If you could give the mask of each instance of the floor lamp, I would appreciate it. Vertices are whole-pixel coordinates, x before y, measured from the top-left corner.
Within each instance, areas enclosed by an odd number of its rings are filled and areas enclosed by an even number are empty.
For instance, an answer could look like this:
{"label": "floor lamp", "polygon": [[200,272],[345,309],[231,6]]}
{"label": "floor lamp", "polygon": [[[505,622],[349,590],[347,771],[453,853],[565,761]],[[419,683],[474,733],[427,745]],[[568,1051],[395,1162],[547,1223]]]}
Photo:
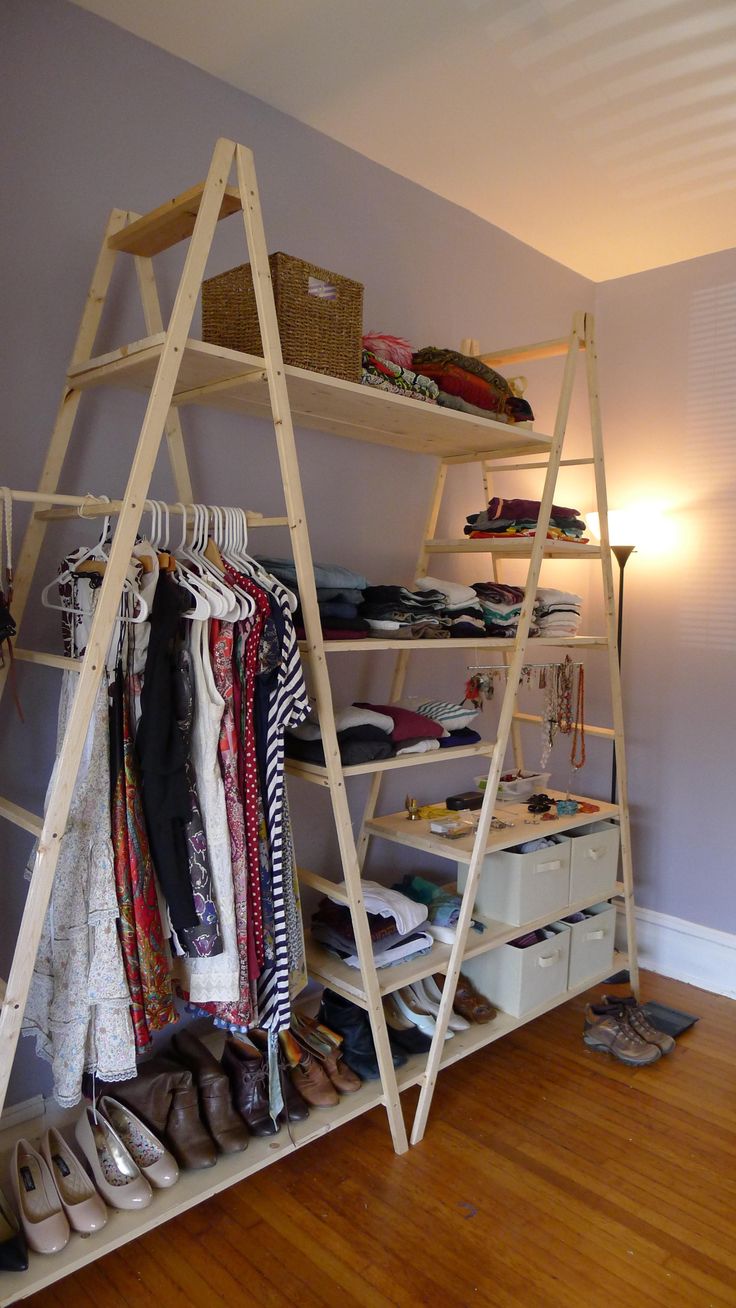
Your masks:
{"label": "floor lamp", "polygon": [[[617,647],[619,672],[621,668],[622,644],[624,601],[624,578],[625,566],[636,547],[630,544],[612,544],[611,549],[617,560],[619,567],[618,603],[617,612]],[[617,776],[616,751],[614,742],[612,763],[611,782],[611,804],[616,804]]]}

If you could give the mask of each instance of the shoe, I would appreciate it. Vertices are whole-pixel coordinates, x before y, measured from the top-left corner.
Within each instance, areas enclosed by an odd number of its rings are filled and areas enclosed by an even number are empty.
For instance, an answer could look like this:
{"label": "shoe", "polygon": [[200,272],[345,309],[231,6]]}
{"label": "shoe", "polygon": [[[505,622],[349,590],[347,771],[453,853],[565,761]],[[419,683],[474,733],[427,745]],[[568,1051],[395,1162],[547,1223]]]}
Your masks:
{"label": "shoe", "polygon": [[280,1045],[288,1065],[287,1077],[289,1077],[298,1093],[310,1108],[335,1107],[339,1102],[339,1094],[323,1067],[309,1049],[303,1047],[300,1043],[288,1030],[280,1034]]}
{"label": "shoe", "polygon": [[[497,1015],[497,1010],[486,997],[480,993],[469,978],[461,973],[459,977],[453,1002],[453,1010],[472,1024],[482,1024],[492,1021]],[[441,996],[444,987],[445,977],[441,974],[434,974],[431,979]],[[434,993],[430,987],[430,994]]]}
{"label": "shoe", "polygon": [[199,1117],[198,1098],[191,1071],[165,1055],[157,1055],[140,1064],[137,1077],[123,1083],[96,1083],[100,1095],[107,1094],[133,1110],[164,1144],[170,1148],[180,1168],[197,1170],[213,1166],[217,1161],[217,1150],[211,1137]]}
{"label": "shoe", "polygon": [[317,1023],[314,1019],[306,1018],[304,1015],[293,1013],[291,1032],[300,1044],[312,1054],[321,1064],[338,1093],[343,1094],[355,1093],[362,1085],[361,1078],[346,1064],[341,1051],[342,1037]]}
{"label": "shoe", "polygon": [[75,1136],[89,1164],[96,1187],[109,1205],[114,1208],[126,1210],[140,1210],[151,1204],[152,1190],[117,1133],[101,1111],[87,1104],[75,1124]]}
{"label": "shoe", "polygon": [[661,1050],[657,1045],[649,1043],[639,1035],[629,1023],[626,1009],[619,1005],[602,1007],[587,1005],[585,1011],[583,1041],[588,1047],[609,1052],[620,1061],[631,1066],[649,1066],[661,1057]]}
{"label": "shoe", "polygon": [[431,1037],[420,1030],[413,1021],[406,1018],[396,1003],[394,994],[389,994],[383,998],[383,1008],[388,1030],[389,1039],[392,1049],[396,1048],[403,1054],[412,1055],[427,1052],[431,1047],[432,1041]]}
{"label": "shoe", "polygon": [[16,1144],[12,1159],[11,1183],[25,1238],[30,1248],[39,1253],[52,1254],[61,1251],[66,1245],[70,1237],[70,1228],[50,1171],[42,1155],[35,1150],[26,1139],[21,1138]]}
{"label": "shoe", "polygon": [[[405,987],[394,992],[394,998],[397,1006],[405,1019],[415,1024],[422,1033],[433,1039],[436,1028],[436,1023],[434,1018],[427,1010],[411,987]],[[447,1040],[453,1038],[454,1033],[448,1028],[443,1039]]]}
{"label": "shoe", "polygon": [[229,1078],[234,1105],[244,1120],[251,1134],[258,1137],[276,1134],[280,1128],[280,1123],[273,1120],[269,1110],[268,1075],[268,1061],[249,1039],[243,1037],[236,1039],[231,1037],[226,1042],[222,1057],[222,1065]]}
{"label": "shoe", "polygon": [[[439,1012],[439,1006],[441,995],[439,1001],[431,995],[424,980],[420,980],[411,984],[411,988],[426,1011],[436,1018]],[[465,1018],[451,1010],[448,1025],[449,1030],[457,1032],[470,1029],[470,1024]]]}
{"label": "shoe", "polygon": [[648,1042],[659,1047],[663,1056],[674,1051],[676,1044],[674,1038],[653,1026],[633,995],[620,999],[614,996],[607,996],[603,995],[603,1004],[609,1006],[622,1006],[626,1008],[629,1023],[636,1033]]}
{"label": "shoe", "polygon": [[185,1029],[173,1037],[172,1047],[175,1057],[193,1073],[198,1092],[200,1114],[221,1154],[226,1155],[244,1151],[247,1147],[249,1136],[244,1123],[233,1107],[229,1080],[222,1066],[202,1041]]}
{"label": "shoe", "polygon": [[144,1177],[154,1189],[169,1188],[179,1179],[179,1169],[174,1158],[161,1142],[127,1106],[109,1096],[102,1096],[98,1102],[98,1107],[116,1132]]}
{"label": "shoe", "polygon": [[[363,1080],[377,1080],[380,1075],[370,1023],[367,1013],[358,1006],[334,992],[324,989],[319,1016],[319,1021],[343,1037],[342,1052],[351,1069]],[[406,1062],[408,1056],[392,1048],[393,1067],[402,1067]]]}
{"label": "shoe", "polygon": [[89,1234],[102,1229],[107,1223],[107,1209],[103,1200],[91,1182],[79,1159],[66,1142],[58,1130],[50,1128],[41,1140],[40,1151],[49,1169],[71,1229],[83,1234]]}
{"label": "shoe", "polygon": [[[306,1120],[309,1115],[309,1109],[307,1103],[300,1093],[290,1075],[290,1069],[282,1047],[279,1042],[277,1049],[277,1062],[284,1106],[279,1116],[280,1121],[298,1122]],[[268,1068],[268,1032],[259,1030],[250,1030],[249,1035],[250,1042],[261,1052]]]}
{"label": "shoe", "polygon": [[28,1246],[13,1208],[0,1189],[0,1271],[24,1271],[28,1269]]}

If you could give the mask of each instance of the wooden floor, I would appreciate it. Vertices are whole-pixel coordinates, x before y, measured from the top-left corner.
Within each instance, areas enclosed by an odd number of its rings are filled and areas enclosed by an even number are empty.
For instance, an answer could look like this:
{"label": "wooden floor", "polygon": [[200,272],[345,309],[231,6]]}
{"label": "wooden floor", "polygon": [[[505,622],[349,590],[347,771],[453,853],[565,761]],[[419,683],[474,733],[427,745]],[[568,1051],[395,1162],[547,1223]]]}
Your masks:
{"label": "wooden floor", "polygon": [[657,977],[645,977],[645,995],[702,1016],[701,1022],[680,1038],[675,1052],[649,1069],[632,1070],[582,1046],[582,999],[573,1002],[442,1073],[424,1143],[400,1159],[392,1153],[383,1109],[369,1114],[30,1299],[31,1308],[213,1308],[217,1305],[363,1308],[486,1305],[514,1308],[704,1308],[736,1304],[736,1002]]}

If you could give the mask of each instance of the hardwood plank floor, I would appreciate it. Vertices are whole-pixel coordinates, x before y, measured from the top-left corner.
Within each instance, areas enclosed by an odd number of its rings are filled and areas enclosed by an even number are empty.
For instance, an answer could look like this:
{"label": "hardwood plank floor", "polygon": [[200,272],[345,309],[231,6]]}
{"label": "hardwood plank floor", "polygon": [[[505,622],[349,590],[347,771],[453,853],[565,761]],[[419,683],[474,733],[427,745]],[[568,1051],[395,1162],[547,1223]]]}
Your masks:
{"label": "hardwood plank floor", "polygon": [[[736,1002],[649,974],[644,979],[645,996],[700,1015],[702,1021],[679,1039],[676,1052],[647,1069],[632,1069],[585,1048],[581,1037],[583,996],[441,1073],[425,1141],[401,1159],[393,1155],[382,1109],[364,1116],[27,1301],[29,1308],[132,1308],[152,1304],[159,1308],[249,1305],[253,1308],[418,1308],[466,1308],[470,1305],[516,1308],[736,1308]],[[417,1095],[406,1095],[407,1111]]]}

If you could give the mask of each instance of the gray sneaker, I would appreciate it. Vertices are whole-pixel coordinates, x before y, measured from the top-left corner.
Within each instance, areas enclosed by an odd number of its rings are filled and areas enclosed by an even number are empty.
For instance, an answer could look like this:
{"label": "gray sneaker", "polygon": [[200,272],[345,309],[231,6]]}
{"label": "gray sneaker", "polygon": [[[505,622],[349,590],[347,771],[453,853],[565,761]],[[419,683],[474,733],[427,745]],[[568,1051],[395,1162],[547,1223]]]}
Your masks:
{"label": "gray sneaker", "polygon": [[588,1005],[585,1012],[583,1043],[592,1048],[609,1052],[620,1061],[630,1066],[647,1066],[660,1059],[661,1053],[659,1046],[648,1042],[637,1032],[629,1022],[627,1009],[621,1005],[600,1007]]}
{"label": "gray sneaker", "polygon": [[659,1030],[652,1025],[640,1005],[638,1005],[634,996],[629,996],[623,999],[611,996],[603,996],[603,1004],[610,1006],[620,1006],[625,1007],[629,1023],[636,1033],[649,1043],[659,1047],[663,1056],[673,1051],[676,1043],[673,1037]]}

